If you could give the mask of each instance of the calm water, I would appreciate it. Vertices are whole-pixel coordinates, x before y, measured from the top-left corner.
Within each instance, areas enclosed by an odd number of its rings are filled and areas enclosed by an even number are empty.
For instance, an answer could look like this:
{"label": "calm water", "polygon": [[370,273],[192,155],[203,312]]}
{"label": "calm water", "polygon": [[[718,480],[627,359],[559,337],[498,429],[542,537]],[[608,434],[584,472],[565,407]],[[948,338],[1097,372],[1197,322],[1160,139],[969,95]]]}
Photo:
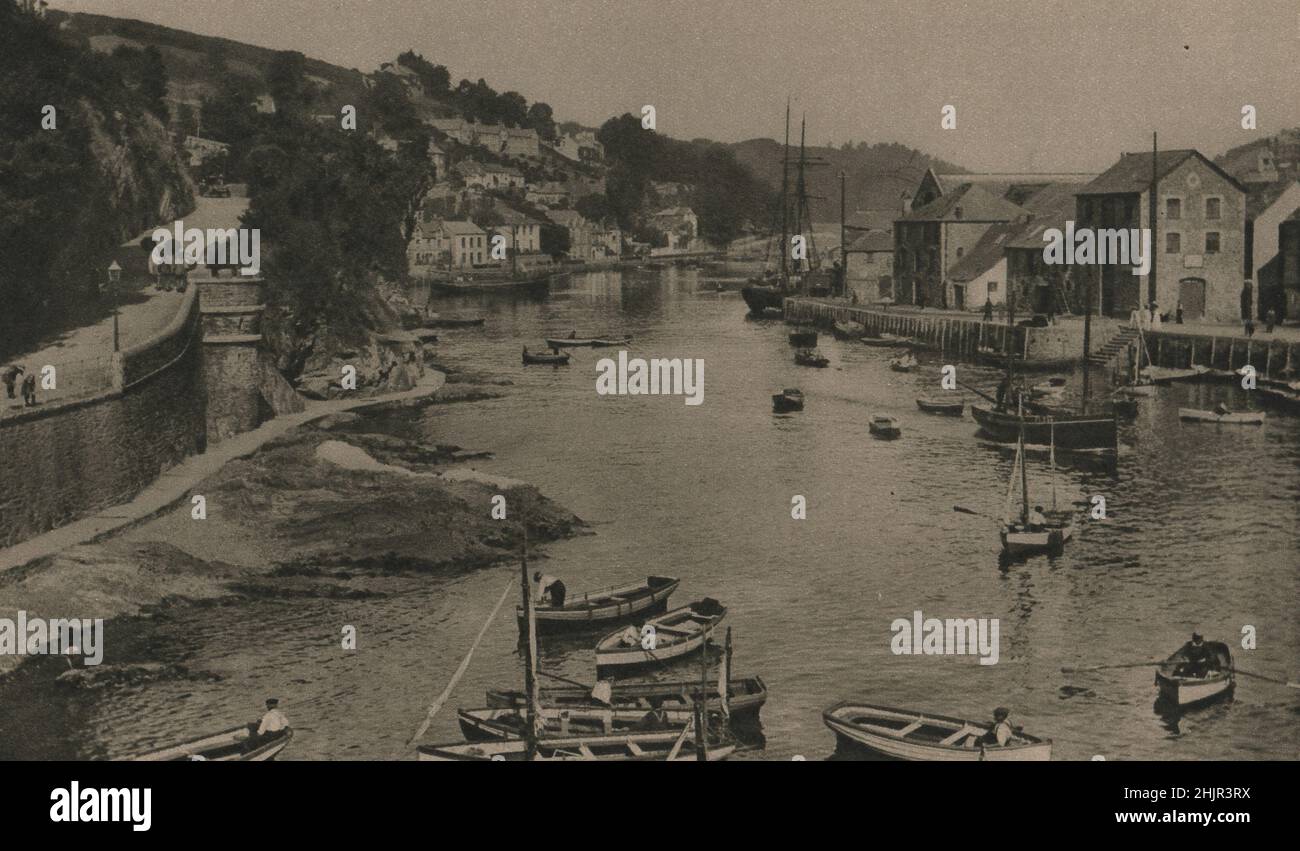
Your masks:
{"label": "calm water", "polygon": [[[440,302],[441,311],[487,314],[486,328],[444,333],[441,359],[502,375],[515,382],[499,400],[434,407],[376,423],[378,429],[497,452],[478,469],[528,480],[591,523],[594,534],[549,546],[546,567],[574,592],[660,572],[683,578],[675,603],[712,595],[729,605],[737,675],[761,673],[771,690],[762,718],[767,748],[744,758],[823,758],[835,749],[819,713],[848,697],[980,719],[1004,703],[1027,731],[1054,739],[1056,758],[1226,759],[1298,756],[1296,691],[1242,677],[1233,700],[1174,719],[1155,713],[1151,668],[1066,675],[1061,666],[1136,661],[1168,655],[1196,628],[1231,645],[1243,669],[1294,678],[1300,657],[1296,617],[1300,547],[1300,420],[1274,415],[1262,429],[1180,424],[1177,406],[1243,403],[1229,386],[1164,387],[1129,428],[1116,470],[1095,462],[1057,471],[1058,500],[1105,496],[1109,518],[1085,523],[1062,557],[1001,566],[994,522],[954,511],[954,503],[996,516],[1002,512],[1013,455],[976,437],[973,420],[924,416],[914,406],[916,395],[937,392],[939,355],[921,354],[922,370],[904,375],[887,370],[887,352],[823,338],[829,370],[795,367],[781,323],[748,321],[738,293],[715,294],[700,272],[579,275],[543,300],[463,299]],[[298,733],[285,758],[410,758],[409,739],[454,671],[517,566],[505,565],[461,577],[376,579],[382,599],[270,601],[182,612],[161,624],[153,644],[192,668],[223,674],[222,683],[172,682],[107,691],[80,714],[69,734],[81,756],[119,755],[257,715],[262,695],[277,694]],[[614,352],[576,349],[569,368],[521,367],[519,347],[570,330],[630,332],[634,355],[705,359],[705,403],[688,408],[679,397],[597,397],[595,361]],[[976,657],[893,656],[889,623],[920,608],[926,616],[999,618],[1002,659],[982,667]],[[511,597],[425,741],[456,740],[455,706],[481,704],[484,689],[521,683]],[[546,669],[583,682],[593,679],[592,640],[548,643],[542,659]],[[905,436],[890,443],[869,438],[865,422],[876,411],[900,416]],[[800,414],[773,416],[769,394],[784,386],[800,386],[809,400]],[[1030,459],[1030,489],[1037,501],[1052,498],[1046,459]],[[360,648],[352,654],[338,648],[340,625],[357,625]],[[959,364],[959,378],[993,383],[993,374]],[[807,496],[808,519],[791,520],[791,497]],[[1238,650],[1247,623],[1258,631],[1258,650]]]}

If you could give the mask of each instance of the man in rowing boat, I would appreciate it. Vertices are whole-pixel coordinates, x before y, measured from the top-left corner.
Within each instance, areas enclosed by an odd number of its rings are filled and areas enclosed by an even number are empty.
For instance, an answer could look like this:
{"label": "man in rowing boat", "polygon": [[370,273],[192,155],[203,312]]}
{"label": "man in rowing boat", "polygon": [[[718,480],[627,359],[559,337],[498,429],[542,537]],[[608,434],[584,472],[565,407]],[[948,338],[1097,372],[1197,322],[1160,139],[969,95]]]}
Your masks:
{"label": "man in rowing boat", "polygon": [[1043,509],[1041,505],[1036,505],[1028,514],[1028,527],[1034,531],[1041,531],[1047,524],[1047,519],[1043,513]]}
{"label": "man in rowing boat", "polygon": [[562,581],[557,578],[545,575],[538,571],[534,573],[533,579],[537,584],[537,600],[539,604],[547,604],[555,608],[562,608],[565,600],[566,588]]}
{"label": "man in rowing boat", "polygon": [[1218,669],[1218,659],[1216,654],[1212,653],[1200,634],[1193,632],[1191,640],[1183,645],[1179,652],[1185,661],[1175,667],[1174,676],[1203,678],[1212,671]]}
{"label": "man in rowing boat", "polygon": [[1009,743],[1015,733],[1008,720],[1010,711],[1004,707],[998,707],[993,712],[994,722],[990,731],[980,738],[981,745],[988,746],[988,745],[1005,746]]}
{"label": "man in rowing boat", "polygon": [[266,711],[255,730],[253,724],[249,724],[250,733],[245,744],[245,750],[250,750],[260,745],[269,739],[275,738],[283,734],[290,726],[286,717],[278,708],[278,698],[267,698],[266,703]]}

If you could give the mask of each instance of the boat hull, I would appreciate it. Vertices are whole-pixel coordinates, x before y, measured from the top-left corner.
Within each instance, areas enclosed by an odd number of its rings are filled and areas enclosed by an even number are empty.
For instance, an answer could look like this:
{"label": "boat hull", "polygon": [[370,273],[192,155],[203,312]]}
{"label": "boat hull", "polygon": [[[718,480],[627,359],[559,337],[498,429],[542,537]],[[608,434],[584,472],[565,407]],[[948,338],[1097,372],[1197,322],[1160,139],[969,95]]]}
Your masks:
{"label": "boat hull", "polygon": [[[649,702],[658,702],[666,709],[676,708],[692,711],[702,689],[698,680],[638,683],[613,683],[611,689],[610,704],[614,709],[633,708],[644,713]],[[767,698],[767,688],[761,677],[733,678],[728,685],[728,706],[733,723],[756,719]],[[561,686],[540,689],[539,700],[544,708],[599,708],[607,705],[594,700],[587,688]],[[526,695],[520,691],[504,691],[488,690],[485,703],[492,708],[522,708],[526,703]],[[711,711],[721,710],[721,700],[715,692],[706,696],[706,708]]]}
{"label": "boat hull", "polygon": [[1018,531],[1005,526],[1000,534],[1004,551],[1011,556],[1023,556],[1047,553],[1056,554],[1062,551],[1066,542],[1073,538],[1074,526],[1072,523],[1067,525],[1047,527],[1039,531]]}
{"label": "boat hull", "polygon": [[[1057,448],[1080,450],[1098,449],[1113,450],[1118,446],[1118,427],[1116,417],[1112,415],[1098,415],[1026,416],[1024,424],[1025,443],[1045,446],[1054,443]],[[982,430],[999,442],[1010,443],[1016,442],[1020,433],[1020,417],[987,407],[971,404],[970,411]]]}
{"label": "boat hull", "polygon": [[726,615],[726,608],[713,600],[703,600],[646,621],[646,625],[655,627],[656,639],[654,649],[644,649],[641,644],[627,645],[620,642],[620,632],[611,633],[600,640],[596,648],[597,676],[610,672],[624,673],[652,666],[657,668],[676,659],[680,659],[700,651],[709,640],[713,632]]}
{"label": "boat hull", "polygon": [[[1051,741],[1018,735],[1018,742],[1004,746],[981,746],[965,744],[966,737],[981,735],[988,731],[988,726],[958,719],[863,704],[841,703],[823,712],[824,724],[836,734],[839,745],[891,759],[914,761],[1048,761],[1051,755]],[[955,741],[945,742],[959,735]]]}
{"label": "boat hull", "polygon": [[274,736],[251,748],[246,747],[250,728],[246,725],[133,757],[131,761],[272,761],[289,744],[293,736],[293,730],[287,727],[282,734]]}
{"label": "boat hull", "polygon": [[785,296],[784,292],[774,287],[751,285],[742,288],[741,294],[751,313],[759,316],[767,309],[783,310]]}
{"label": "boat hull", "polygon": [[1234,425],[1262,425],[1265,420],[1265,414],[1256,412],[1234,412],[1226,414],[1219,414],[1213,411],[1207,411],[1196,409],[1179,408],[1179,416],[1181,420]]}
{"label": "boat hull", "polygon": [[1218,642],[1206,642],[1217,659],[1220,669],[1208,672],[1204,677],[1184,676],[1176,673],[1178,666],[1186,661],[1181,650],[1171,655],[1155,673],[1155,681],[1159,691],[1160,700],[1173,707],[1184,708],[1202,705],[1227,696],[1234,688],[1235,682],[1231,652],[1225,644]]}
{"label": "boat hull", "polygon": [[[566,606],[561,608],[534,606],[538,634],[549,634],[609,628],[629,619],[665,611],[669,597],[679,587],[680,579],[671,577],[650,576],[643,585],[630,585],[607,589],[580,597],[575,596],[566,599]],[[523,613],[517,605],[516,616],[521,632],[526,628]],[[603,598],[590,603],[585,602],[596,594]]]}
{"label": "boat hull", "polygon": [[922,399],[916,399],[917,407],[924,412],[937,415],[958,417],[962,416],[965,406],[964,402],[951,403],[934,401]]}
{"label": "boat hull", "polygon": [[[604,736],[558,737],[538,741],[536,761],[666,761],[681,736],[680,731],[663,731]],[[527,760],[526,743],[521,739],[495,739],[483,741],[418,746],[417,761],[523,761]],[[707,761],[720,761],[729,758],[736,750],[735,744],[721,744],[707,748]],[[693,736],[687,735],[672,761],[696,761]]]}
{"label": "boat hull", "polygon": [[797,399],[788,396],[784,394],[774,394],[772,397],[774,413],[785,413],[797,411],[802,411],[804,407],[804,403],[801,398]]}

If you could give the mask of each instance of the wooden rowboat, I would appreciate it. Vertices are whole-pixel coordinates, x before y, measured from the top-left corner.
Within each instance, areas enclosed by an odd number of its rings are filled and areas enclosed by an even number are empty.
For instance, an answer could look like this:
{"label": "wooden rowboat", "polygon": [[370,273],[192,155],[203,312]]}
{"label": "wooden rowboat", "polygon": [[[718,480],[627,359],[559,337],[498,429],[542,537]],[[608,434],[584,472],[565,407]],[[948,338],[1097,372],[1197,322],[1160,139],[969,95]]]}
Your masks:
{"label": "wooden rowboat", "polygon": [[706,598],[648,620],[641,630],[644,636],[646,626],[654,628],[653,649],[644,649],[640,637],[633,643],[625,639],[626,630],[616,631],[602,638],[596,646],[597,671],[626,671],[683,657],[703,648],[712,632],[726,615],[726,607],[713,598]]}
{"label": "wooden rowboat", "polygon": [[1044,553],[1056,554],[1061,552],[1065,543],[1072,538],[1076,528],[1073,512],[1045,512],[1044,516],[1049,522],[1036,530],[1018,523],[1004,524],[1001,531],[1002,545],[1007,554],[1014,557]]}
{"label": "wooden rowboat", "polygon": [[1052,742],[1017,732],[1006,746],[980,744],[980,740],[990,729],[991,725],[943,716],[852,702],[843,702],[824,711],[823,718],[825,725],[835,732],[839,743],[895,759],[919,761],[1045,761],[1050,759]]}
{"label": "wooden rowboat", "polygon": [[[539,701],[544,708],[612,708],[616,710],[634,710],[644,714],[656,702],[665,709],[691,711],[701,694],[702,686],[700,680],[624,683],[612,683],[609,705],[593,699],[588,689],[575,686],[558,686],[540,689]],[[757,717],[767,697],[767,687],[760,677],[730,679],[728,686],[728,706],[733,722]],[[486,694],[486,704],[493,708],[522,708],[527,701],[523,691],[489,690]],[[705,708],[712,711],[721,709],[720,699],[710,683]]]}
{"label": "wooden rowboat", "polygon": [[1141,377],[1157,384],[1171,383],[1175,381],[1193,379],[1197,378],[1209,371],[1207,367],[1197,365],[1187,369],[1171,368],[1147,365],[1140,372]]}
{"label": "wooden rowboat", "polygon": [[801,330],[791,332],[788,336],[789,343],[794,346],[811,348],[817,346],[818,336],[816,330]]}
{"label": "wooden rowboat", "polygon": [[252,747],[247,747],[250,731],[248,724],[132,757],[132,761],[270,761],[287,746],[292,738],[293,732],[290,727],[277,734],[268,734]]}
{"label": "wooden rowboat", "polygon": [[630,336],[616,338],[612,337],[580,338],[573,337],[565,338],[546,338],[547,346],[553,348],[576,347],[609,347],[627,345],[632,340]]}
{"label": "wooden rowboat", "polygon": [[964,409],[964,401],[960,400],[952,402],[934,400],[930,399],[919,398],[915,401],[919,409],[932,414],[961,417]]}
{"label": "wooden rowboat", "polygon": [[1265,420],[1265,414],[1261,412],[1235,412],[1219,413],[1219,411],[1179,408],[1179,416],[1182,420],[1231,424],[1258,425],[1263,424]]}
{"label": "wooden rowboat", "polygon": [[817,368],[826,368],[829,364],[829,359],[815,350],[801,349],[795,353],[795,360],[796,364]]}
{"label": "wooden rowboat", "polygon": [[1173,654],[1156,670],[1155,681],[1159,689],[1160,698],[1172,706],[1185,707],[1202,704],[1223,696],[1234,688],[1234,679],[1232,658],[1228,646],[1220,642],[1205,642],[1206,649],[1217,661],[1217,670],[1210,670],[1203,676],[1185,676],[1179,669],[1187,660],[1181,648]]}
{"label": "wooden rowboat", "polygon": [[[614,586],[566,598],[562,608],[546,604],[536,604],[534,608],[538,633],[543,634],[590,629],[607,629],[614,624],[640,615],[665,611],[669,596],[676,590],[680,582],[679,578],[651,575],[643,581]],[[516,615],[521,630],[526,627],[523,608],[516,606]]]}
{"label": "wooden rowboat", "polygon": [[893,439],[901,436],[901,428],[896,417],[885,415],[873,415],[868,424],[868,429],[870,433],[878,437]]}
{"label": "wooden rowboat", "polygon": [[567,353],[541,353],[543,354],[530,353],[525,346],[522,356],[522,361],[524,365],[535,364],[568,365],[571,356]]}
{"label": "wooden rowboat", "polygon": [[786,388],[781,392],[772,396],[774,413],[783,413],[804,410],[804,398],[802,392],[795,388]]}
{"label": "wooden rowboat", "polygon": [[845,340],[859,339],[865,334],[865,326],[856,322],[835,322],[832,327],[832,334],[836,339]]}
{"label": "wooden rowboat", "polygon": [[[695,761],[694,735],[677,730],[660,731],[596,736],[582,736],[543,738],[538,740],[536,760],[542,761]],[[487,741],[418,746],[416,759],[423,761],[526,761],[526,741],[517,738]],[[707,748],[707,761],[720,761],[728,758],[737,750],[733,742],[720,742]]]}
{"label": "wooden rowboat", "polygon": [[875,347],[910,347],[917,344],[916,340],[887,333],[883,333],[878,336],[864,336],[859,338],[860,342],[868,346]]}
{"label": "wooden rowboat", "polygon": [[918,366],[918,362],[915,357],[908,355],[903,357],[891,359],[889,362],[889,369],[900,372],[908,372]]}

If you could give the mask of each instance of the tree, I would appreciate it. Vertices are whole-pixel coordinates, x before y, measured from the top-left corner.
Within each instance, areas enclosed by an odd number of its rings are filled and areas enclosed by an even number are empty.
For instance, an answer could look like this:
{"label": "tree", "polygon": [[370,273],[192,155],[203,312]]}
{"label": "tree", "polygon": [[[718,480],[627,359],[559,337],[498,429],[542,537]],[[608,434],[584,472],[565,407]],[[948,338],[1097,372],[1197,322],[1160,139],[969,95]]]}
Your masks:
{"label": "tree", "polygon": [[550,222],[546,222],[541,225],[539,232],[540,251],[558,260],[570,251],[571,243],[569,231],[562,226]]}
{"label": "tree", "polygon": [[397,63],[415,72],[425,94],[431,97],[444,97],[450,92],[450,75],[446,67],[442,65],[435,65],[414,51],[408,50],[399,55]]}
{"label": "tree", "polygon": [[165,99],[167,94],[167,73],[161,52],[155,45],[148,45],[144,51],[141,72],[140,92],[149,110],[166,125],[170,114]]}
{"label": "tree", "polygon": [[300,112],[309,100],[310,88],[305,80],[306,64],[304,55],[296,51],[279,51],[274,54],[267,71],[267,85],[270,95],[276,100],[277,112],[284,112],[292,115]]}
{"label": "tree", "polygon": [[535,102],[528,109],[525,126],[535,130],[542,139],[553,142],[556,138],[556,128],[552,109],[548,104],[541,102]]}

